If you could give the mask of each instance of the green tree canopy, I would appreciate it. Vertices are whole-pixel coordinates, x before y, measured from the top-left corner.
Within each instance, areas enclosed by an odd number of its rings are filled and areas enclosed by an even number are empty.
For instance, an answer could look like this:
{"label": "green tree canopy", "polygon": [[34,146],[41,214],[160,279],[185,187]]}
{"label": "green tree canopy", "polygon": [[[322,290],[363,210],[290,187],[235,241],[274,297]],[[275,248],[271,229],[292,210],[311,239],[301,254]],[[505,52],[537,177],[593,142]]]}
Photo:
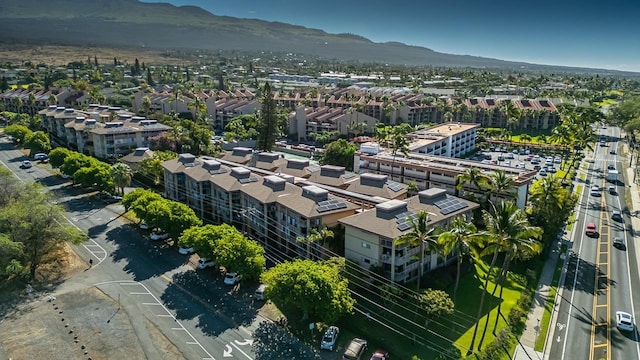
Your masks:
{"label": "green tree canopy", "polygon": [[339,266],[329,261],[317,262],[306,260],[293,260],[295,261],[281,263],[263,273],[261,278],[263,283],[267,284],[266,296],[280,308],[296,309],[302,313],[304,318],[309,318],[327,323],[332,323],[344,315],[351,313],[355,302],[348,290],[348,281],[342,277]]}
{"label": "green tree canopy", "polygon": [[94,188],[102,191],[109,192],[113,191],[114,187],[113,179],[111,175],[111,168],[108,164],[96,161],[91,166],[78,169],[73,175],[74,181],[82,186],[89,188]]}
{"label": "green tree canopy", "polygon": [[419,304],[422,311],[423,311],[426,318],[425,322],[426,324],[430,320],[436,319],[440,317],[453,314],[454,310],[454,303],[450,297],[445,291],[428,288],[416,296],[416,300]]}
{"label": "green tree canopy", "polygon": [[133,175],[131,168],[126,163],[119,162],[111,166],[111,174],[113,181],[114,185],[119,189],[121,194],[124,194],[124,188],[130,185]]}
{"label": "green tree canopy", "polygon": [[339,139],[326,146],[319,162],[323,165],[327,164],[345,167],[348,170],[353,170],[354,155],[357,149],[356,145],[348,142],[344,139]]}
{"label": "green tree canopy", "polygon": [[4,133],[8,135],[13,137],[15,142],[20,144],[24,144],[25,140],[31,136],[32,132],[27,126],[14,124],[8,126],[4,129]]}
{"label": "green tree canopy", "polygon": [[71,152],[64,160],[63,164],[60,167],[60,171],[65,174],[72,176],[74,176],[77,171],[82,168],[88,168],[96,165],[99,161],[89,156],[76,152]]}
{"label": "green tree canopy", "polygon": [[62,147],[57,147],[52,150],[49,154],[49,160],[50,165],[54,168],[60,167],[64,162],[67,157],[71,154],[72,154],[72,151],[66,148]]}
{"label": "green tree canopy", "polygon": [[[224,267],[230,271],[235,271],[242,275],[244,279],[251,280],[258,279],[265,269],[266,265],[266,260],[264,256],[264,249],[255,241],[249,239],[243,235],[234,228],[235,232],[230,232],[229,236],[223,237],[216,239],[213,250],[214,257],[219,265]],[[225,227],[230,225],[223,224]]]}
{"label": "green tree canopy", "polygon": [[122,204],[127,210],[131,209],[139,220],[144,221],[148,221],[148,214],[149,204],[155,201],[163,200],[163,198],[158,194],[150,190],[145,189],[137,188],[128,193],[123,196]]}
{"label": "green tree canopy", "polygon": [[28,136],[25,140],[24,145],[25,148],[30,149],[30,154],[43,153],[48,153],[51,149],[51,145],[49,137],[45,132],[41,131],[35,131]]}
{"label": "green tree canopy", "polygon": [[164,174],[164,168],[160,165],[165,161],[177,158],[178,154],[172,151],[154,151],[153,156],[145,159],[141,162],[140,167],[138,171],[144,176],[152,178],[155,184],[159,184],[163,182]]}

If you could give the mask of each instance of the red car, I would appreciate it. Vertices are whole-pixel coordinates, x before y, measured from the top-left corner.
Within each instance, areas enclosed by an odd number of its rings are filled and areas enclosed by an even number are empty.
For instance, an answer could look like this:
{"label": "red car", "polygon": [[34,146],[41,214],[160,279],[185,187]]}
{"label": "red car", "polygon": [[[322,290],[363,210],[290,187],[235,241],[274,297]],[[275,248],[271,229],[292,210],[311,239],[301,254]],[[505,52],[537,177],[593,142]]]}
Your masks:
{"label": "red car", "polygon": [[596,225],[593,223],[587,223],[585,230],[586,235],[591,236],[595,236],[597,233]]}

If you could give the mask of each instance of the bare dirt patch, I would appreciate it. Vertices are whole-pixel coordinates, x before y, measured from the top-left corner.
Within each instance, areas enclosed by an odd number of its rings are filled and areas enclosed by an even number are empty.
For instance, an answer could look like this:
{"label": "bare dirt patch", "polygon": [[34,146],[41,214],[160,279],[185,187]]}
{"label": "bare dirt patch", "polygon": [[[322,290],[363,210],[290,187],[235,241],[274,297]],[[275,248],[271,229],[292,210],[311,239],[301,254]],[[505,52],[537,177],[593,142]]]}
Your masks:
{"label": "bare dirt patch", "polygon": [[[51,301],[45,296],[39,299],[25,302],[14,311],[0,321],[0,343],[9,358],[16,359],[47,359],[51,360],[98,359],[145,359],[146,357],[136,335],[128,315],[123,308],[118,308],[118,303],[94,287],[61,295]],[[180,353],[168,339],[150,323],[145,323],[156,348],[164,350],[164,359],[181,359]]]}
{"label": "bare dirt patch", "polygon": [[9,62],[15,64],[22,64],[27,61],[29,61],[34,64],[61,65],[66,65],[70,62],[77,61],[87,62],[89,58],[93,62],[95,56],[100,64],[113,64],[114,57],[124,64],[130,64],[134,63],[136,58],[141,62],[148,64],[158,65],[169,64],[175,65],[188,63],[188,60],[169,56],[157,50],[151,50],[142,48],[132,49],[120,49],[101,47],[63,46],[46,45],[42,46],[28,45],[8,45],[4,44],[0,49],[0,63],[4,63]]}

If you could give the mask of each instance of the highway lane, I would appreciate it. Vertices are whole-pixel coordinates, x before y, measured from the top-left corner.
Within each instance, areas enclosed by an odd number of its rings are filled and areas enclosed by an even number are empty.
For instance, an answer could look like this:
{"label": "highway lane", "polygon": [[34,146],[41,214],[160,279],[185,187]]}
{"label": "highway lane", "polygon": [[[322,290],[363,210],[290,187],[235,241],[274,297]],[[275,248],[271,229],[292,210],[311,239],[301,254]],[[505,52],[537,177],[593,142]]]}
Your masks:
{"label": "highway lane", "polygon": [[[627,231],[628,211],[625,205],[625,193],[623,184],[617,184],[617,194],[608,194],[607,189],[610,184],[605,181],[607,165],[614,163],[622,174],[624,167],[624,159],[617,154],[609,154],[610,147],[615,146],[619,133],[619,129],[607,129],[605,132],[610,140],[607,147],[602,147],[596,144],[594,158],[587,171],[587,181],[583,189],[574,238],[573,250],[576,254],[568,263],[564,290],[560,299],[558,319],[552,335],[549,358],[615,359],[634,358],[640,358],[637,339],[637,334],[625,334],[618,331],[615,326],[615,310],[633,311],[633,299],[638,299],[637,291],[630,284],[638,284],[637,272],[630,277],[628,269],[637,267],[636,258],[628,255],[635,253],[635,244]],[[598,227],[599,237],[590,239],[583,233],[586,222],[594,222]],[[612,239],[617,236],[626,238],[627,250],[618,250],[612,246]],[[627,210],[623,222],[619,222],[611,220],[611,213],[614,209]],[[600,196],[591,196],[589,189],[594,183],[603,189]]]}
{"label": "highway lane", "polygon": [[[140,314],[156,325],[171,342],[175,344],[186,359],[253,359],[254,355],[251,347],[251,332],[262,319],[257,313],[258,305],[252,303],[250,287],[240,288],[240,292],[231,292],[229,287],[224,286],[219,275],[209,271],[197,272],[187,257],[180,256],[174,248],[164,248],[144,238],[134,226],[128,225],[119,218],[123,210],[120,205],[105,205],[95,198],[87,197],[82,191],[68,186],[68,182],[53,174],[48,165],[35,164],[31,169],[20,169],[20,163],[28,158],[0,138],[0,160],[22,180],[37,181],[57,192],[57,202],[68,209],[68,218],[72,224],[88,232],[93,240],[75,249],[82,258],[95,258],[93,268],[78,275],[61,285],[56,291],[70,291],[98,285],[100,289],[121,302],[135,318]],[[142,344],[148,354],[155,355],[152,344]]]}

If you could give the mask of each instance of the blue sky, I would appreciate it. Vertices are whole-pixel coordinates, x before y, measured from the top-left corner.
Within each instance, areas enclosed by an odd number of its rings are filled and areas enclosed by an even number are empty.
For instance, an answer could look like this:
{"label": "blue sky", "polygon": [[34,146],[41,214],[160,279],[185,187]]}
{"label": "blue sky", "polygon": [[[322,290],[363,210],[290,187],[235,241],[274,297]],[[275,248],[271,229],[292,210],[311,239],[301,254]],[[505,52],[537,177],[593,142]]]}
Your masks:
{"label": "blue sky", "polygon": [[364,36],[375,42],[397,41],[412,45],[423,46],[440,52],[471,55],[543,64],[640,71],[640,0],[634,0],[538,0],[534,1],[510,0],[437,0],[392,1],[372,0],[329,0],[313,1],[297,0],[173,0],[161,1],[143,0],[147,2],[167,2],[176,5],[197,5],[217,15],[285,22],[335,33],[347,32]]}

